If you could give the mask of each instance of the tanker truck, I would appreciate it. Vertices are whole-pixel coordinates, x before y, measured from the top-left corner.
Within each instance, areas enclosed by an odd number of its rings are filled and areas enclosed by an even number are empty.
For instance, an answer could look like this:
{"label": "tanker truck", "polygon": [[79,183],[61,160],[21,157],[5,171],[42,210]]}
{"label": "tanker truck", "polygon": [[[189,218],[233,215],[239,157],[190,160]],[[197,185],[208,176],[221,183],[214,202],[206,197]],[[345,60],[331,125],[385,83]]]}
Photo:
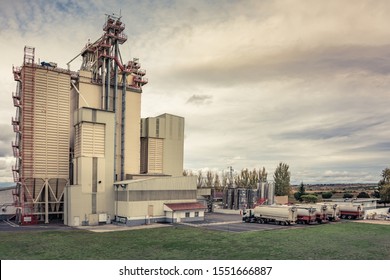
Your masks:
{"label": "tanker truck", "polygon": [[[311,207],[315,209],[315,217],[316,222],[320,224],[328,221],[327,217],[328,205],[322,203],[318,203],[316,204],[309,204],[299,205],[302,206]],[[298,214],[299,216],[299,213]]]}
{"label": "tanker truck", "polygon": [[297,219],[297,210],[295,207],[289,206],[265,205],[261,205],[254,208],[255,209],[250,209],[244,210],[243,215],[243,221],[246,222],[269,223],[273,223],[283,225],[290,225],[296,223]]}
{"label": "tanker truck", "polygon": [[340,220],[340,206],[336,204],[326,203],[317,203],[317,205],[324,205],[327,207],[325,211],[326,219],[329,221],[336,221]]}
{"label": "tanker truck", "polygon": [[363,218],[364,213],[363,208],[364,207],[360,205],[346,204],[340,204],[340,217],[343,219],[359,219]]}
{"label": "tanker truck", "polygon": [[297,223],[300,224],[312,224],[317,222],[316,208],[306,205],[297,205]]}

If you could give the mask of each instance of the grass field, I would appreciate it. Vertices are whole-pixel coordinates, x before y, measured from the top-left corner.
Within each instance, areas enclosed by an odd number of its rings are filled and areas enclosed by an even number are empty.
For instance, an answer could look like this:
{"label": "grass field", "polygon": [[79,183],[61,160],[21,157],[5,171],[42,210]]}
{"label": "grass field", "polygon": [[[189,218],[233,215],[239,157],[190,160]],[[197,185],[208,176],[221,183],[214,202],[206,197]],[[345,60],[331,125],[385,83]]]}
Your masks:
{"label": "grass field", "polygon": [[0,260],[21,260],[25,259],[48,260],[69,260],[73,259],[88,260],[126,260],[130,259],[147,260],[154,260],[159,259],[168,260],[181,259],[179,260],[239,259],[304,260],[390,260],[390,227],[386,225],[361,224],[349,222],[289,229],[282,228],[278,230],[237,233],[221,232],[181,226],[103,233],[95,233],[83,230],[57,231],[0,232]]}

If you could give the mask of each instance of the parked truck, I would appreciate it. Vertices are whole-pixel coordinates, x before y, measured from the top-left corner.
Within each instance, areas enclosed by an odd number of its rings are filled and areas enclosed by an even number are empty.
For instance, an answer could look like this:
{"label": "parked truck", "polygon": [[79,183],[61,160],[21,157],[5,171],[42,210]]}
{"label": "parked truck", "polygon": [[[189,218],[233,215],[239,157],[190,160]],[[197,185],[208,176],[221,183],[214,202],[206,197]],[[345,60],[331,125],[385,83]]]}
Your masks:
{"label": "parked truck", "polygon": [[317,217],[316,212],[317,212],[316,208],[309,205],[297,205],[297,223],[300,224],[312,224],[317,223]]}
{"label": "parked truck", "polygon": [[343,219],[359,219],[363,218],[364,215],[363,206],[359,205],[349,204],[340,204],[340,217]]}
{"label": "parked truck", "polygon": [[244,210],[243,215],[243,221],[246,222],[269,223],[273,223],[283,225],[289,225],[293,224],[297,222],[297,211],[296,207],[290,206],[263,205],[261,205],[254,208],[255,209],[250,209]]}
{"label": "parked truck", "polygon": [[326,207],[325,213],[327,221],[339,221],[340,219],[340,207],[338,204],[332,203],[327,203],[319,202],[321,203],[317,203],[317,205],[325,205]]}
{"label": "parked truck", "polygon": [[329,221],[328,216],[328,211],[330,211],[329,207],[331,206],[323,203],[317,203],[315,204],[306,204],[307,207],[311,207],[315,208],[315,210],[316,222],[320,224]]}

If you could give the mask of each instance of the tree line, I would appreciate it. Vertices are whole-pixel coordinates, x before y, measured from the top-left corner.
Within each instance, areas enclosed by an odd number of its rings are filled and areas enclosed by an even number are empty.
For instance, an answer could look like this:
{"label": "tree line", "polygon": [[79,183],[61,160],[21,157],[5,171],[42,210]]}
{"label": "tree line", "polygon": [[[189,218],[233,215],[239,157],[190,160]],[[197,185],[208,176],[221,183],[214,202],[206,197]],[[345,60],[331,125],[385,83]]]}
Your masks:
{"label": "tree line", "polygon": [[[191,170],[183,170],[183,176],[197,176],[197,188],[213,188],[217,191],[221,191],[225,188],[230,187],[252,189],[256,189],[259,183],[267,181],[268,174],[264,166],[262,168],[250,170],[246,168],[237,173],[233,173],[232,170],[219,172],[217,171],[209,171],[203,172],[199,169],[196,173]],[[288,195],[291,191],[289,166],[285,163],[280,162],[276,169],[273,177],[275,185],[275,195]]]}
{"label": "tree line", "polygon": [[[253,189],[257,188],[259,182],[267,182],[268,174],[265,167],[257,169],[250,170],[247,168],[243,169],[239,172],[225,171],[221,172],[215,171],[207,171],[204,173],[200,170],[195,173],[191,170],[183,170],[183,176],[197,176],[197,188],[213,188],[217,191],[223,191],[223,189],[229,187]],[[291,175],[288,164],[281,162],[276,168],[273,177],[275,188],[275,195],[279,196],[288,195],[291,193],[291,188],[290,181]],[[372,197],[375,197],[380,199],[379,203],[390,203],[390,168],[383,169],[381,174],[382,178],[378,183],[378,189],[371,194]],[[302,182],[299,189],[294,195],[296,201],[314,202],[318,199],[316,196],[305,192],[305,187]],[[331,198],[332,194],[331,192],[321,194],[323,199]],[[369,197],[369,195],[365,193],[360,193],[357,198],[362,198]],[[343,198],[348,198],[348,193],[347,195]]]}
{"label": "tree line", "polygon": [[[390,203],[390,168],[385,168],[381,174],[382,178],[378,183],[378,188],[371,195],[364,191],[359,193],[355,198],[369,198],[371,197],[380,199],[379,203],[383,203],[386,207],[386,203]],[[302,202],[311,203],[315,203],[318,199],[317,195],[311,194],[306,193],[304,184],[302,182],[297,192],[294,193],[295,200]],[[333,196],[333,192],[325,192],[321,194],[323,199],[329,199]],[[350,199],[354,197],[354,195],[349,193],[344,193],[343,196],[344,199]]]}

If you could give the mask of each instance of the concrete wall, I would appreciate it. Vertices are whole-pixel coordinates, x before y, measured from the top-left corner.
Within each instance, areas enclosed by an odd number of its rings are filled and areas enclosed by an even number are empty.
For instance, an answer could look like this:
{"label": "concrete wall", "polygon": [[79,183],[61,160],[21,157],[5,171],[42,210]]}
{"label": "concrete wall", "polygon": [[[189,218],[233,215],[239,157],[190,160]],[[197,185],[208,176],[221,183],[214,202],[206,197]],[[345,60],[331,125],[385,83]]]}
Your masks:
{"label": "concrete wall", "polygon": [[274,196],[274,200],[275,204],[288,204],[288,196]]}
{"label": "concrete wall", "polygon": [[[141,111],[141,93],[133,91],[127,88],[126,93],[125,128],[124,133],[125,141],[124,164],[124,174],[137,174],[140,170],[140,133]],[[98,84],[92,84],[91,82],[92,72],[79,70],[79,81],[77,86],[80,94],[73,92],[71,93],[77,95],[78,97],[76,101],[78,108],[86,107],[98,109],[102,109],[103,107],[102,86]],[[120,181],[121,165],[121,134],[122,112],[122,87],[119,82],[116,100],[116,118],[117,122],[116,131],[116,145],[117,149],[115,154],[117,177]],[[113,106],[113,87],[112,87],[109,94],[110,109],[112,112]],[[110,144],[114,146],[114,141]]]}
{"label": "concrete wall", "polygon": [[88,71],[84,71],[80,70],[79,73],[79,78],[78,89],[80,93],[80,95],[78,99],[78,108],[87,107],[91,108],[102,109],[102,89],[100,85],[92,84],[91,81],[92,73]]}
{"label": "concrete wall", "polygon": [[[120,186],[116,188],[114,196],[115,202],[115,212],[126,221],[127,225],[144,224],[150,220],[155,221],[164,221],[171,216],[166,214],[163,204],[170,203],[197,202],[196,180],[196,176],[182,176],[180,177],[165,177],[123,181],[117,183],[126,187]],[[197,219],[203,219],[203,214],[198,217],[191,216],[192,220]]]}
{"label": "concrete wall", "polygon": [[165,114],[158,117],[164,119],[166,124],[165,131],[165,136],[163,150],[164,148],[163,157],[163,173],[168,174],[174,176],[181,176],[183,172],[184,158],[184,118],[168,114]]}
{"label": "concrete wall", "polygon": [[[125,167],[124,174],[138,174],[140,171],[140,133],[141,111],[141,95],[142,94],[130,91],[126,91],[126,108],[125,131]],[[117,138],[120,140],[120,137]],[[120,145],[117,146],[120,147]]]}
{"label": "concrete wall", "polygon": [[[74,185],[69,186],[65,192],[65,224],[72,226],[76,226],[88,223],[96,224],[96,218],[98,213],[105,213],[112,218],[114,214],[114,144],[114,113],[105,111],[87,108],[82,108],[74,113],[75,126],[79,126],[81,129],[76,129],[75,154],[73,161],[73,179]],[[84,135],[78,135],[84,125],[90,126],[92,124],[104,125],[104,136],[96,137],[92,140]],[[103,141],[104,150],[102,155],[101,142],[98,143],[99,149],[95,150],[92,146],[96,145],[92,141]]]}
{"label": "concrete wall", "polygon": [[[142,119],[142,132],[141,136],[144,139],[152,139],[154,140],[142,141],[142,151],[143,151],[141,160],[142,172],[153,173],[155,172],[175,176],[181,176],[183,172],[184,154],[184,118],[168,114],[164,114],[159,116]],[[155,162],[157,158],[162,164],[162,169],[159,165],[156,169]],[[156,141],[162,139],[162,143],[158,145],[154,145]]]}
{"label": "concrete wall", "polygon": [[[189,210],[187,211],[177,211],[173,212],[167,211],[166,214],[166,221],[170,223],[181,223],[199,221],[203,221],[204,219],[204,211],[202,210]],[[186,217],[186,213],[189,213],[189,217]],[[196,213],[198,213],[198,216],[196,216]]]}

